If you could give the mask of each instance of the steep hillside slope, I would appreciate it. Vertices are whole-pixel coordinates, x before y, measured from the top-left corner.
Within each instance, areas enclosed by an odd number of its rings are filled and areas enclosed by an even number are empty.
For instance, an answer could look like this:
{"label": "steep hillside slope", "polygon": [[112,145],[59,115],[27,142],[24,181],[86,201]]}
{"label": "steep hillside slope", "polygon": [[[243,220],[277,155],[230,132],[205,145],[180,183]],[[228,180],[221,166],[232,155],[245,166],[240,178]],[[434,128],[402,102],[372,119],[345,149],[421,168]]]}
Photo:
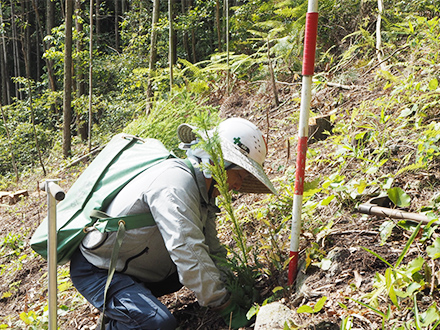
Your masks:
{"label": "steep hillside slope", "polygon": [[[407,120],[397,107],[384,108],[378,101],[390,97],[390,92],[372,83],[375,77],[371,75],[340,85],[320,85],[312,99],[312,111],[318,116],[330,115],[333,131],[327,139],[310,144],[306,175],[306,189],[303,230],[301,234],[301,258],[308,266],[298,274],[298,285],[296,289],[287,287],[287,271],[273,265],[269,254],[265,254],[266,268],[272,270],[262,275],[257,285],[261,295],[260,305],[266,298],[278,299],[293,310],[306,304],[313,306],[322,297],[328,297],[324,307],[315,313],[296,314],[294,321],[297,325],[317,325],[324,320],[338,327],[342,319],[350,317],[357,328],[366,329],[380,328],[382,320],[379,314],[347,298],[362,300],[363,296],[372,292],[375,274],[383,274],[389,266],[363,247],[381,256],[393,265],[399,257],[412,232],[395,225],[384,240],[382,226],[389,219],[381,217],[367,217],[356,212],[356,206],[391,187],[401,187],[411,198],[411,204],[405,209],[419,213],[421,207],[430,205],[440,179],[436,157],[438,149],[430,153],[429,148],[437,146],[438,134],[432,133],[433,143],[425,148],[425,156],[430,158],[429,165],[403,169],[417,162],[420,153],[415,152],[419,144],[423,144],[420,134],[428,136],[429,124],[437,117],[439,106],[422,119]],[[294,82],[279,83],[280,107],[272,106],[271,92],[265,83],[251,84],[239,83],[230,95],[220,91],[212,95],[211,104],[220,106],[222,118],[234,116],[244,117],[258,125],[266,135],[270,154],[265,166],[280,192],[279,201],[267,200],[266,196],[237,196],[235,201],[240,217],[249,213],[245,228],[250,242],[257,244],[268,237],[265,230],[270,231],[251,211],[256,208],[268,208],[265,219],[279,219],[280,211],[288,218],[292,195],[296,155],[296,134],[301,84]],[[19,188],[28,190],[30,195],[15,205],[6,205],[6,201],[0,206],[1,230],[0,250],[2,283],[0,283],[0,323],[14,329],[42,329],[48,314],[43,311],[47,302],[46,275],[46,263],[29,249],[29,238],[46,213],[46,196],[35,188],[40,177],[36,176],[22,183]],[[78,295],[68,279],[68,266],[61,266],[59,270],[59,323],[62,329],[94,329],[99,313]],[[192,293],[184,289],[162,299],[178,318],[182,329],[227,329],[226,325],[212,312],[199,308]],[[418,299],[422,304],[419,308],[426,308],[439,300],[436,284],[439,267],[437,261],[431,260],[424,272],[431,270],[432,285],[428,285]],[[288,219],[276,236],[279,252],[272,255],[287,259],[290,227]],[[420,255],[426,255],[425,248],[438,234],[434,231],[425,243],[418,238],[405,254],[404,264]],[[413,317],[407,309],[400,310],[385,298],[380,298],[379,310],[385,313],[388,306],[395,317],[402,321]],[[66,191],[82,170],[80,166],[59,173],[60,184]],[[222,227],[222,241],[226,244],[233,244],[227,229]],[[323,266],[322,260],[332,260],[329,267]],[[280,286],[285,288],[274,295],[273,290]],[[412,302],[401,298],[402,307]]]}

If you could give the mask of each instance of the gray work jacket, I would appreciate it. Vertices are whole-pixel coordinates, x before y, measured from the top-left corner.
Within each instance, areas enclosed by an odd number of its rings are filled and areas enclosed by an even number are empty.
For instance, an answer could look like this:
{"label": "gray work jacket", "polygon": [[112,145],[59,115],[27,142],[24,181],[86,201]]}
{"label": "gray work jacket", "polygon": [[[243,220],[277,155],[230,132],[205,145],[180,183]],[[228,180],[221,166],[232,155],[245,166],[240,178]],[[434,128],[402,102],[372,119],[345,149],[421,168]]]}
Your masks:
{"label": "gray work jacket", "polygon": [[[120,250],[116,271],[131,275],[142,281],[152,283],[162,281],[177,270],[180,282],[195,293],[200,305],[214,307],[220,305],[228,294],[220,277],[220,272],[209,254],[224,256],[227,252],[218,240],[215,220],[218,210],[213,200],[209,201],[204,177],[194,159],[190,159],[194,167],[195,177],[181,159],[168,159],[149,169],[131,181],[113,200],[106,211],[111,217],[151,212],[157,225],[127,231]],[[111,253],[115,239],[115,233],[108,233],[104,242],[92,247],[82,244],[80,248],[86,259],[94,265],[100,268],[108,269]]]}

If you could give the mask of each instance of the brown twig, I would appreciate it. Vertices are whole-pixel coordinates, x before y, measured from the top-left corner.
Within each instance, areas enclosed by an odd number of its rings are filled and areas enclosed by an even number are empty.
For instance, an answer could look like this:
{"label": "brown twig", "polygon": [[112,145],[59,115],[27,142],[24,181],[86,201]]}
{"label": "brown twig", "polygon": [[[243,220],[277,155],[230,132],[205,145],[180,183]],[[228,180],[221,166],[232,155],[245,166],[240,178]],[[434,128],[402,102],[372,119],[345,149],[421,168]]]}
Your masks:
{"label": "brown twig", "polygon": [[384,59],[376,64],[376,65],[371,68],[365,72],[362,76],[363,77],[379,66],[397,53],[409,47],[409,45],[406,45],[402,47],[397,49],[392,53]]}
{"label": "brown twig", "polygon": [[351,230],[349,231],[331,232],[330,231],[329,235],[350,235],[354,233],[369,235],[378,235],[379,233],[375,231],[359,230]]}

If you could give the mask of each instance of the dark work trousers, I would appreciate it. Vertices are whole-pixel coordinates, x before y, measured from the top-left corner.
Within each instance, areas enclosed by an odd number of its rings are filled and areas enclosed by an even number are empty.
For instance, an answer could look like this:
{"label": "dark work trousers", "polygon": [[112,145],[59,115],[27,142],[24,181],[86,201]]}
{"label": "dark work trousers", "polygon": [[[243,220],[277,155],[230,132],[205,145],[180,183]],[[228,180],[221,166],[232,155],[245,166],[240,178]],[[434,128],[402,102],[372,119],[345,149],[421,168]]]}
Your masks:
{"label": "dark work trousers", "polygon": [[[179,281],[176,273],[167,278],[165,281],[157,283],[144,283],[140,282],[128,275],[115,272],[110,286],[107,293],[107,301],[105,309],[105,314],[109,322],[106,326],[106,330],[145,329],[175,329],[177,326],[177,321],[164,305],[156,298],[169,293],[178,291],[182,286]],[[108,270],[97,268],[87,261],[78,249],[71,258],[70,267],[71,280],[78,291],[94,306],[102,312],[104,302],[104,290],[108,274]]]}

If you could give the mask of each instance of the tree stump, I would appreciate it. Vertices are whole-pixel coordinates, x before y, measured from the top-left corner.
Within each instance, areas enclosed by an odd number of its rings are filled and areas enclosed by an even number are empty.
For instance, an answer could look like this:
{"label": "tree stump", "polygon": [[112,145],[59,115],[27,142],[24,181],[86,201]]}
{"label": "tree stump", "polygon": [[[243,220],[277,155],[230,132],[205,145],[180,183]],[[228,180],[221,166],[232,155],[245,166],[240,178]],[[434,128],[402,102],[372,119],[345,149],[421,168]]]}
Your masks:
{"label": "tree stump", "polygon": [[27,190],[18,190],[20,191],[13,192],[1,191],[0,194],[0,203],[2,203],[6,200],[9,205],[11,205],[15,204],[19,201],[21,197],[25,197],[29,196],[29,194]]}
{"label": "tree stump", "polygon": [[323,116],[318,116],[310,118],[309,121],[309,144],[319,141],[325,140],[332,132],[333,125],[330,120],[330,115],[321,115]]}

